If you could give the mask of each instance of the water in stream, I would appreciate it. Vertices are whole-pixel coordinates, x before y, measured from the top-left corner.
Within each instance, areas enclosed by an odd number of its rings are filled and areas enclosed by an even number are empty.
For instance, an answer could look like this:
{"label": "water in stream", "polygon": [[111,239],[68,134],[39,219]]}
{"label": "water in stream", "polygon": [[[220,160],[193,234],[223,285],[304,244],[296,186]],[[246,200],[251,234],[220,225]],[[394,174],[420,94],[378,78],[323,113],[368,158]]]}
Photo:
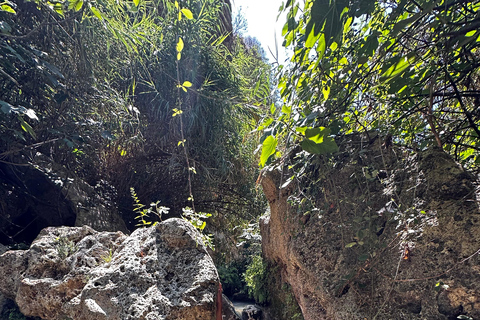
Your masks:
{"label": "water in stream", "polygon": [[236,301],[232,301],[234,308],[238,315],[241,317],[242,313],[242,311],[246,306],[254,304],[250,302]]}

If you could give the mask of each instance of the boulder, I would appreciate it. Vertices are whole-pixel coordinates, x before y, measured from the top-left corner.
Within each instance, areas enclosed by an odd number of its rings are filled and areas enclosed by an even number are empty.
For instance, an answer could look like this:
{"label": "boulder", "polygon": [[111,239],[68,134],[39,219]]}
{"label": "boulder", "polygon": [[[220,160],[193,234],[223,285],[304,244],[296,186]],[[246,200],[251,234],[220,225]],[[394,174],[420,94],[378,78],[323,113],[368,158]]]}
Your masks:
{"label": "boulder", "polygon": [[262,314],[263,313],[261,308],[255,305],[247,305],[242,311],[242,320],[261,320],[263,319]]}
{"label": "boulder", "polygon": [[28,250],[6,251],[0,258],[0,292],[17,303],[21,312],[27,316],[37,316],[43,319],[65,319],[86,320],[111,319],[116,320],[139,319],[191,320],[198,319],[214,319],[219,280],[216,269],[201,240],[200,235],[190,223],[180,219],[169,219],[154,226],[135,230],[131,235],[127,236],[120,232],[98,232],[89,227],[50,227],[43,230]]}

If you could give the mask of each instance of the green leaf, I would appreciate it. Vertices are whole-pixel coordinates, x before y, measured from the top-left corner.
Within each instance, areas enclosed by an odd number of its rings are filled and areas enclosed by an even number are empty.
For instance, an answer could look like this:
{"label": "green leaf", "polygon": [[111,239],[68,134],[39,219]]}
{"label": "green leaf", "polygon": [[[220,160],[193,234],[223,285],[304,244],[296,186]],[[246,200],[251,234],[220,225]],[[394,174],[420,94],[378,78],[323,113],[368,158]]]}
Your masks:
{"label": "green leaf", "polygon": [[91,8],[90,6],[90,8],[92,12],[99,20],[103,20],[102,14],[101,13],[97,8],[92,6]]}
{"label": "green leaf", "polygon": [[138,6],[140,2],[140,0],[133,0],[135,6],[138,7]]}
{"label": "green leaf", "polygon": [[345,248],[350,248],[358,244],[355,242],[350,242],[352,243],[347,243],[349,244],[345,245]]}
{"label": "green leaf", "polygon": [[83,1],[81,0],[69,0],[69,2],[68,9],[71,10],[78,11],[82,8],[83,4]]}
{"label": "green leaf", "polygon": [[270,107],[270,112],[273,116],[276,110],[275,104],[273,102]]}
{"label": "green leaf", "polygon": [[363,254],[359,256],[358,259],[360,261],[364,261],[368,260],[369,256],[369,254]]}
{"label": "green leaf", "polygon": [[183,87],[187,87],[187,88],[192,86],[192,83],[188,81],[185,81],[182,85]]}
{"label": "green leaf", "polygon": [[174,112],[172,116],[173,117],[178,116],[176,115],[180,115],[184,112],[182,110],[175,108],[172,110]]}
{"label": "green leaf", "polygon": [[326,49],[326,46],[325,35],[323,34],[322,33],[319,39],[317,48],[317,52],[319,55],[319,59],[321,59],[325,53]]}
{"label": "green leaf", "polygon": [[272,154],[274,154],[277,146],[278,142],[276,138],[270,135],[263,141],[262,148],[262,150],[260,158],[260,163],[259,163],[261,167],[264,167],[267,161]]}
{"label": "green leaf", "polygon": [[323,93],[325,101],[326,99],[327,101],[330,93],[330,87],[326,85],[324,85],[322,89],[322,93]]}
{"label": "green leaf", "polygon": [[323,137],[330,134],[330,129],[323,127],[319,127],[315,128],[307,128],[305,131],[305,137],[315,142],[316,143],[322,143],[323,141]]}
{"label": "green leaf", "polygon": [[313,154],[323,154],[332,153],[338,151],[338,147],[334,139],[328,136],[330,133],[330,129],[322,127],[305,129],[305,138],[300,144],[303,150]]}
{"label": "green leaf", "polygon": [[313,27],[312,29],[306,40],[305,45],[306,48],[313,48],[313,47],[319,38],[319,34],[315,35],[314,32]]}
{"label": "green leaf", "polygon": [[75,7],[75,11],[79,11],[82,7],[83,5],[83,1],[77,1],[77,3]]}
{"label": "green leaf", "polygon": [[18,118],[20,122],[22,129],[26,132],[32,136],[32,138],[36,139],[36,135],[32,127],[20,116]]}
{"label": "green leaf", "polygon": [[415,59],[413,57],[409,58],[405,57],[401,57],[398,62],[393,65],[385,71],[382,75],[383,81],[387,82],[403,73],[413,64]]}
{"label": "green leaf", "polygon": [[5,3],[0,6],[1,11],[3,11],[11,13],[16,14],[16,11],[9,5]]}
{"label": "green leaf", "polygon": [[181,11],[186,18],[189,19],[193,19],[193,15],[191,11],[189,9],[183,8],[185,9],[181,9]]}
{"label": "green leaf", "polygon": [[181,53],[184,47],[184,43],[181,37],[179,37],[176,47],[177,52],[180,53]]}
{"label": "green leaf", "polygon": [[292,110],[291,106],[283,105],[282,108],[282,113],[287,114],[285,115],[290,115],[292,111]]}
{"label": "green leaf", "polygon": [[305,135],[305,133],[308,128],[309,127],[296,127],[295,130],[303,135]]}
{"label": "green leaf", "polygon": [[305,30],[305,34],[309,36],[312,31],[316,35],[322,32],[325,36],[326,47],[328,47],[338,35],[342,33],[344,29],[342,21],[342,13],[346,6],[346,2],[342,1],[320,0],[314,1],[310,11],[311,16],[307,23]]}
{"label": "green leaf", "polygon": [[470,37],[474,36],[477,32],[477,30],[473,30],[468,32],[465,34],[466,37]]}

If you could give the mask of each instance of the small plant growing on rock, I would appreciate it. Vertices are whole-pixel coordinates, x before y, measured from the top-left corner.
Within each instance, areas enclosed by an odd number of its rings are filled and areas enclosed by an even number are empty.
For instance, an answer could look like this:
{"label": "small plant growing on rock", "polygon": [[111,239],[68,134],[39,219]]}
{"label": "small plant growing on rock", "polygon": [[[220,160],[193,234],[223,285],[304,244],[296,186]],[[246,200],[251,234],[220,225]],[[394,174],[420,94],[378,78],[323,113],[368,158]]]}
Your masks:
{"label": "small plant growing on rock", "polygon": [[106,254],[100,257],[107,263],[111,262],[113,256],[113,252],[112,248],[110,248],[107,254]]}
{"label": "small plant growing on rock", "polygon": [[[134,218],[139,222],[136,227],[145,227],[156,224],[158,222],[151,222],[149,214],[153,213],[158,216],[161,222],[162,215],[169,212],[170,208],[159,205],[160,201],[153,203],[151,203],[149,208],[141,203],[133,187],[130,189],[133,200],[134,212],[138,212],[139,215]],[[211,234],[205,234],[204,229],[206,225],[206,219],[210,217],[211,213],[195,212],[191,207],[186,207],[181,210],[183,211],[182,216],[184,220],[189,222],[200,232],[202,241],[205,246],[213,250],[214,250],[213,237]]]}
{"label": "small plant growing on rock", "polygon": [[65,259],[76,252],[77,250],[75,243],[64,236],[60,236],[55,239],[55,246],[60,258]]}
{"label": "small plant growing on rock", "polygon": [[[161,222],[163,214],[168,214],[170,208],[163,206],[159,205],[160,201],[154,202],[156,203],[151,203],[149,209],[143,204],[140,201],[133,187],[129,188],[134,202],[133,207],[134,205],[134,212],[138,212],[139,215],[134,218],[139,221],[135,226],[141,227],[145,227],[151,225],[152,223],[149,219],[149,214],[153,213],[153,214],[157,215]],[[154,225],[158,222],[153,222]]]}
{"label": "small plant growing on rock", "polygon": [[213,237],[211,234],[204,234],[204,230],[206,226],[206,221],[204,221],[212,215],[210,213],[196,212],[188,207],[182,209],[183,213],[182,215],[183,219],[189,222],[200,232],[202,241],[205,246],[213,250],[214,250]]}

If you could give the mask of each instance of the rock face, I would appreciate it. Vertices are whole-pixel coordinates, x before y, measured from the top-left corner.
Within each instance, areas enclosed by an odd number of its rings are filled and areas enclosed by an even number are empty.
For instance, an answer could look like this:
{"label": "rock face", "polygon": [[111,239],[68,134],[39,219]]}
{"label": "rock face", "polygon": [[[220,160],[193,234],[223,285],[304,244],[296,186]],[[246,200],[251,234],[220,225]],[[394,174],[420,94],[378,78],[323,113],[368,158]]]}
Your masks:
{"label": "rock face", "polygon": [[31,162],[22,158],[18,158],[19,166],[0,163],[0,225],[0,243],[6,244],[19,243],[31,243],[42,229],[48,226],[79,226],[88,225],[99,231],[128,231],[120,216],[112,198],[116,191],[104,181],[99,181],[95,187],[91,186],[61,165],[55,163],[47,157],[38,153]]}
{"label": "rock face", "polygon": [[[353,143],[342,147],[347,151],[336,160],[335,167],[320,166],[312,169],[321,173],[313,206],[308,209],[290,205],[287,201],[294,191],[292,185],[282,189],[285,179],[277,172],[269,172],[263,177],[262,185],[270,204],[271,214],[261,221],[264,256],[270,264],[276,266],[277,276],[284,283],[289,284],[306,320],[341,319],[454,319],[463,314],[466,319],[480,319],[480,213],[475,196],[475,179],[461,168],[442,150],[434,149],[418,154],[404,153],[400,150],[385,150],[379,146],[361,149]],[[281,295],[277,290],[272,296]]]}
{"label": "rock face", "polygon": [[102,319],[124,320],[129,319],[169,319],[174,320],[215,319],[215,306],[217,289],[219,282],[215,267],[200,239],[198,232],[188,223],[180,219],[170,219],[149,228],[137,229],[129,237],[120,232],[97,232],[89,227],[56,228],[52,227],[44,229],[28,250],[8,251],[0,256],[0,292],[16,302],[23,314],[29,316],[37,316],[43,319],[73,319],[77,320]]}

